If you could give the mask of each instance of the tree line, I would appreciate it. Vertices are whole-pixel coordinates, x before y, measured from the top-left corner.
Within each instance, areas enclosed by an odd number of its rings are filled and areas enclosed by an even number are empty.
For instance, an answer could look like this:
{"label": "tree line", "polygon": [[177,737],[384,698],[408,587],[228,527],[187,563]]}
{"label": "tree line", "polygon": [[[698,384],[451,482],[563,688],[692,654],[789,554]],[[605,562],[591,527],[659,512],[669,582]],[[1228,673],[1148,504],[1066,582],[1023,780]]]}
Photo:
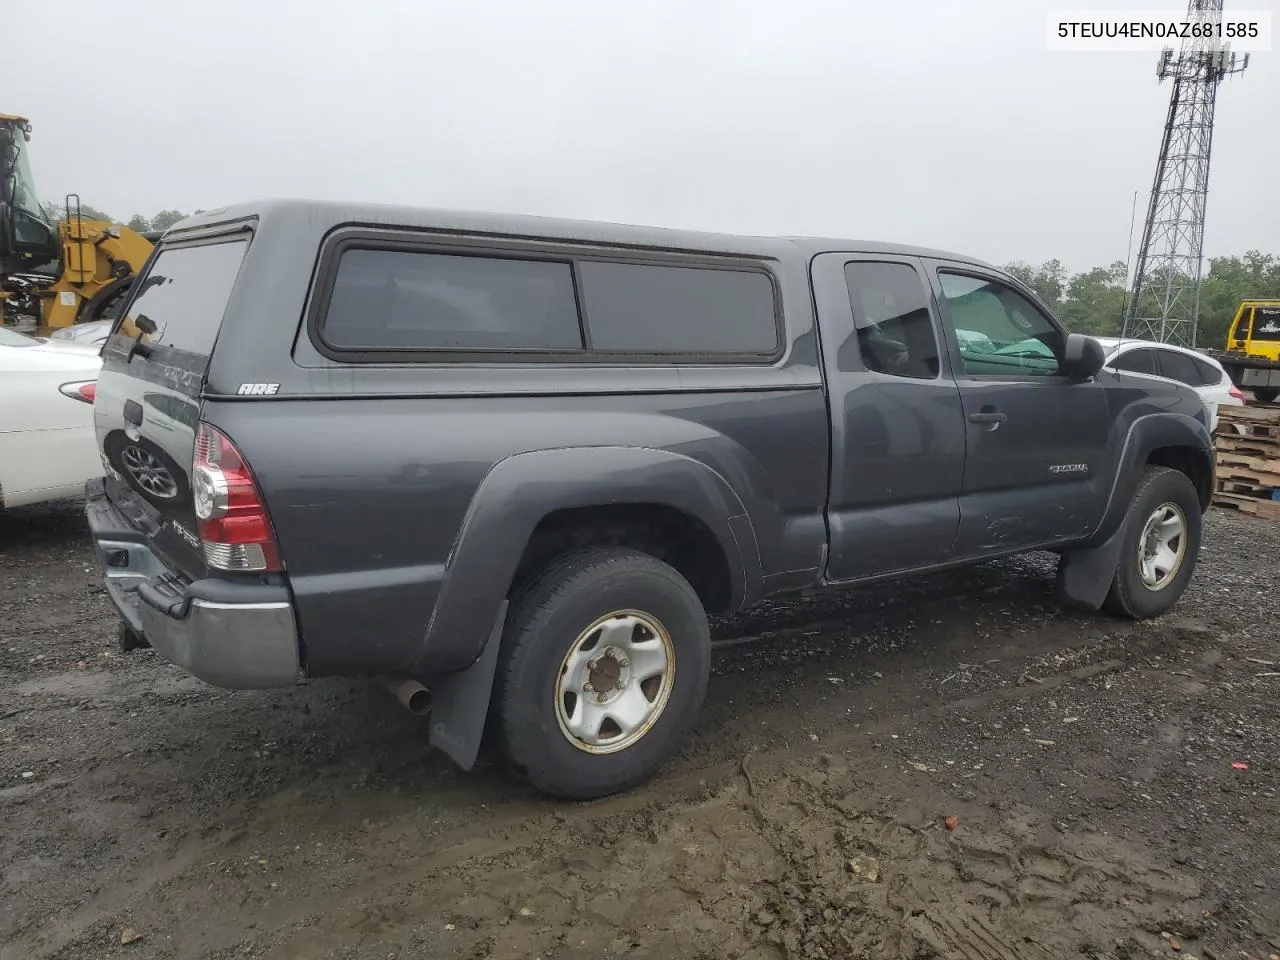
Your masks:
{"label": "tree line", "polygon": [[[1129,295],[1126,264],[1121,261],[1069,275],[1057,259],[1036,266],[1023,262],[1007,263],[1005,269],[1032,288],[1072,331],[1098,336],[1117,336],[1122,332],[1123,318]],[[1242,299],[1280,298],[1280,257],[1251,249],[1242,256],[1209,257],[1209,267],[1201,282],[1197,345],[1201,347],[1224,348],[1228,328]]]}
{"label": "tree line", "polygon": [[[88,219],[123,223],[134,231],[143,232],[154,230],[164,230],[188,216],[185,212],[174,209],[163,210],[149,217],[139,214],[133,214],[129,219],[121,221],[83,202],[79,208],[81,217]],[[59,223],[64,219],[66,211],[64,206],[50,202],[44,202],[42,206],[46,219],[51,223]],[[195,210],[192,214],[200,214],[203,210]]]}

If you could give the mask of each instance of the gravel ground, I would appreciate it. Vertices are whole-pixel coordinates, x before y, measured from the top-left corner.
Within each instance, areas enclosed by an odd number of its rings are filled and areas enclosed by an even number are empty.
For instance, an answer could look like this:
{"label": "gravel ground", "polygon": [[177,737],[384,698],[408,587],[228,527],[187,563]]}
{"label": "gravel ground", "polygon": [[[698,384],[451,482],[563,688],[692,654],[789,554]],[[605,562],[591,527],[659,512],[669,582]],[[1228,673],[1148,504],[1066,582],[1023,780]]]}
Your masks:
{"label": "gravel ground", "polygon": [[703,718],[687,749],[651,784],[628,795],[576,806],[545,801],[486,759],[468,776],[426,748],[426,727],[374,683],[329,680],[265,694],[216,691],[146,652],[121,655],[76,504],[0,513],[0,960],[315,958],[358,960],[545,957],[934,958],[1192,957],[1222,960],[1280,954],[1280,582],[1280,524],[1212,510],[1199,572],[1174,614],[1144,625],[1060,612],[1051,601],[1052,561],[1040,555],[912,582],[769,603],[716,626],[721,646]]}

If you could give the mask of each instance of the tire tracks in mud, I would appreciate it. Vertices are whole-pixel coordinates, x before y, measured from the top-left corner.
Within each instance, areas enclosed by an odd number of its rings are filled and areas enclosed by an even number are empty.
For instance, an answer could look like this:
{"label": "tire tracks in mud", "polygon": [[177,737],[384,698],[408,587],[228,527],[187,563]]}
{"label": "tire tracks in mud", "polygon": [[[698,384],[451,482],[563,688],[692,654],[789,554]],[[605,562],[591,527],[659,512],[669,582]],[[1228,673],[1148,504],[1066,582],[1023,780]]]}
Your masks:
{"label": "tire tracks in mud", "polygon": [[273,930],[266,960],[319,956],[357,931],[372,950],[432,942],[457,948],[422,956],[473,955],[503,959],[532,955],[598,956],[625,946],[633,957],[712,956],[833,958],[930,955],[987,960],[1036,957],[1029,944],[1042,937],[1040,956],[1068,956],[1102,927],[1115,933],[1158,925],[1200,893],[1197,884],[1144,864],[1125,844],[1033,835],[1011,841],[1000,819],[970,813],[963,830],[952,833],[902,811],[890,813],[862,789],[856,767],[822,756],[775,764],[753,798],[738,777],[691,803],[646,810],[617,831],[618,809],[560,824],[527,847],[524,842],[489,850],[484,858],[443,857],[426,875],[377,891],[361,890],[357,901],[297,928]]}
{"label": "tire tracks in mud", "polygon": [[[420,816],[403,816],[356,834],[355,842],[339,843],[341,863],[308,861],[305,850],[280,849],[280,842],[298,822],[324,821],[324,816],[301,799],[305,786],[282,790],[255,809],[244,826],[186,842],[176,853],[142,865],[79,908],[64,912],[14,938],[14,946],[0,949],[0,960],[70,957],[115,917],[130,915],[141,928],[175,930],[196,890],[213,902],[237,904],[235,916],[220,915],[217,924],[197,924],[173,938],[179,956],[208,956],[248,941],[286,939],[266,957],[313,957],[318,932],[333,942],[410,930],[443,892],[454,888],[457,901],[465,902],[457,876],[485,877],[505,863],[514,863],[520,875],[566,848],[615,849],[609,838],[619,823],[652,823],[678,815],[682,808],[749,791],[741,757],[734,755],[688,769],[673,769],[634,794],[568,807],[536,798],[520,799],[469,816],[467,822],[430,837]],[[866,760],[878,759],[864,743],[935,713],[976,713],[996,702],[1047,696],[1060,687],[1123,668],[1127,658],[1109,657],[1028,683],[909,704],[912,680],[889,687],[898,704],[856,730],[839,730],[840,718],[826,728],[836,731],[834,742],[799,741],[786,749],[753,753],[750,768],[754,788],[763,793],[788,780],[793,770],[811,768],[840,748]],[[1085,637],[1068,630],[1048,632],[1057,642],[1025,649],[1021,658],[1002,660],[1008,679],[1023,674],[1023,665],[1069,651],[1102,656],[1134,635],[1117,640],[1113,632]],[[289,897],[287,879],[283,896],[243,890],[257,878],[236,866],[269,857],[275,877],[330,875],[330,881],[300,898]],[[465,780],[432,796],[432,807],[464,809],[475,805],[475,784]],[[485,924],[511,920],[501,908],[490,907]],[[553,878],[543,873],[542,884],[554,887]],[[884,691],[868,691],[884,702]],[[519,899],[520,887],[508,895]]]}

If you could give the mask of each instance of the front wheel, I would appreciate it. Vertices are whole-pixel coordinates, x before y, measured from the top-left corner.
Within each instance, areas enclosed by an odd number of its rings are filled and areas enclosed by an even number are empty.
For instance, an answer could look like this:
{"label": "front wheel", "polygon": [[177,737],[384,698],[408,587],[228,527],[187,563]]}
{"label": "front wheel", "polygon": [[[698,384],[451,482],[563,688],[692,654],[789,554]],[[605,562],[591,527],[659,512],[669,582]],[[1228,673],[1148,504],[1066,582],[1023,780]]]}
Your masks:
{"label": "front wheel", "polygon": [[1257,401],[1264,403],[1270,403],[1274,402],[1280,394],[1280,389],[1272,387],[1254,388],[1252,391]]}
{"label": "front wheel", "polygon": [[623,548],[590,548],[557,558],[514,596],[502,643],[494,703],[496,727],[508,757],[541,792],[568,799],[593,799],[628,789],[648,779],[675,750],[696,718],[704,698],[710,670],[710,638],[706,615],[695,591],[680,573],[650,555]]}
{"label": "front wheel", "polygon": [[1151,466],[1143,473],[1126,514],[1119,564],[1105,604],[1108,611],[1117,615],[1137,619],[1156,617],[1170,609],[1182,595],[1194,572],[1202,537],[1202,514],[1196,488],[1186,475],[1170,468]]}

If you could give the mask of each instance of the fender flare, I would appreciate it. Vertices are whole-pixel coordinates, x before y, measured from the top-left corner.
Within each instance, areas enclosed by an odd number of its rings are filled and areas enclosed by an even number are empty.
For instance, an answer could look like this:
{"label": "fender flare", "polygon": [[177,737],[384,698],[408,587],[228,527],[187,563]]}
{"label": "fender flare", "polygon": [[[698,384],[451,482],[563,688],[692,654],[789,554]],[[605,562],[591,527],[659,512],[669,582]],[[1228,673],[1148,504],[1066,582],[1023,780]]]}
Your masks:
{"label": "fender flare", "polygon": [[718,472],[702,462],[671,451],[645,447],[602,446],[558,448],[517,454],[499,461],[487,474],[473,496],[453,546],[419,657],[410,671],[415,675],[433,675],[464,669],[480,656],[492,624],[492,613],[500,607],[531,534],[544,517],[561,509],[632,504],[654,504],[678,509],[698,519],[712,532],[728,563],[732,610],[757,597],[762,576],[755,532],[741,498]]}
{"label": "fender flare", "polygon": [[[1134,490],[1152,452],[1164,447],[1181,447],[1199,454],[1211,477],[1216,466],[1212,438],[1206,425],[1192,417],[1181,413],[1160,412],[1140,417],[1133,422],[1126,434],[1117,463],[1117,468],[1102,520],[1089,541],[1104,541],[1121,526]],[[1202,508],[1207,510],[1212,496],[1212,489],[1202,495]]]}
{"label": "fender flare", "polygon": [[[1135,489],[1153,451],[1165,447],[1183,447],[1202,457],[1211,479],[1215,464],[1211,435],[1203,423],[1187,415],[1163,412],[1143,416],[1133,422],[1126,434],[1102,519],[1092,535],[1081,545],[1063,551],[1059,563],[1056,586],[1059,602],[1083,610],[1098,610],[1105,600],[1119,562],[1126,515]],[[1207,491],[1200,491],[1202,509],[1207,510],[1212,498],[1212,480]]]}
{"label": "fender flare", "polygon": [[474,765],[483,737],[507,610],[507,592],[529,538],[540,521],[551,513],[562,509],[627,504],[655,504],[675,508],[694,516],[711,531],[724,554],[730,574],[732,610],[758,596],[763,576],[755,532],[741,499],[721,475],[702,462],[670,451],[639,447],[584,447],[554,449],[518,454],[500,461],[489,471],[473,497],[448,560],[445,577],[412,675],[432,677],[433,702],[429,740],[467,771]]}

